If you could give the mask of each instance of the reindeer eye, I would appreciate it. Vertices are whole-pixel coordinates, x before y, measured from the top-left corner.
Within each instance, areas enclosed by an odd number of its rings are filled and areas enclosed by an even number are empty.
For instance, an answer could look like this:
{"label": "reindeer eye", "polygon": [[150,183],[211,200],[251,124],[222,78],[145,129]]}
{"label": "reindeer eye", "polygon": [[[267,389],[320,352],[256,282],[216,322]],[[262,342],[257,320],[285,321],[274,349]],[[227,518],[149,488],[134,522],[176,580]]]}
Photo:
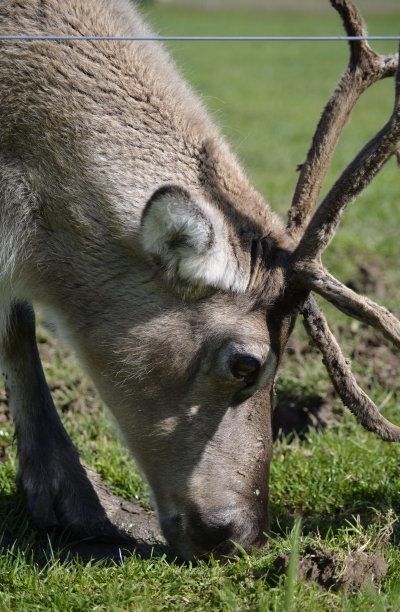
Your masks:
{"label": "reindeer eye", "polygon": [[232,358],[230,365],[230,368],[232,373],[235,378],[240,379],[244,379],[248,384],[252,384],[254,380],[260,369],[261,364],[258,359],[250,355],[237,355]]}

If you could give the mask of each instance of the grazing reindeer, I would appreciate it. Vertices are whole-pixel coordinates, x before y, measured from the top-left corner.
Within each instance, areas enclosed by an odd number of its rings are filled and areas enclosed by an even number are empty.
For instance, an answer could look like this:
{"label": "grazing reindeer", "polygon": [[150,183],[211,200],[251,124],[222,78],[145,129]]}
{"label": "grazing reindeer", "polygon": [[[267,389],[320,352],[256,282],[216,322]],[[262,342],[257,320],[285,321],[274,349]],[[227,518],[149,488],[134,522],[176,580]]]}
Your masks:
{"label": "grazing reindeer", "polygon": [[[17,483],[25,495],[32,518],[40,526],[68,525],[78,534],[119,537],[107,518],[56,412],[46,384],[36,346],[33,302],[45,307],[70,342],[116,418],[127,443],[152,487],[163,532],[172,546],[185,559],[212,551],[219,555],[234,551],[233,540],[246,548],[260,545],[268,525],[268,473],[272,447],[271,424],[273,385],[281,357],[299,310],[303,315],[306,328],[322,355],[338,394],[366,428],[389,440],[400,440],[400,429],[387,422],[357,384],[310,291],[315,291],[348,314],[374,326],[400,347],[400,323],[387,311],[342,285],[323,268],[319,257],[332,238],[346,205],[360,193],[400,144],[400,76],[396,82],[395,109],[388,123],[349,165],[314,213],[320,188],[342,128],[361,93],[373,83],[396,72],[397,58],[377,55],[365,41],[352,41],[349,65],[323,113],[298,181],[286,229],[248,182],[214,125],[158,45],[148,42],[45,40],[2,40],[0,48],[1,77],[0,150],[0,311],[1,315],[0,360],[16,432],[19,465]],[[1,33],[11,35],[147,35],[147,30],[127,0],[7,0],[0,5]],[[330,0],[342,17],[348,35],[366,35],[363,21],[350,0]]]}

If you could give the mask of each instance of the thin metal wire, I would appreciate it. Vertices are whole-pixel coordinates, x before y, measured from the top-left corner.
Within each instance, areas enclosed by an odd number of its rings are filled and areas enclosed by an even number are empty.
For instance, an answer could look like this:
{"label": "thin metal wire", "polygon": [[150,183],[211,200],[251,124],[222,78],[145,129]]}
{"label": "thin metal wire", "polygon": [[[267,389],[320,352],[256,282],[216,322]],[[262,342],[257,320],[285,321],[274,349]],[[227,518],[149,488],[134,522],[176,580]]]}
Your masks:
{"label": "thin metal wire", "polygon": [[400,35],[386,36],[97,36],[93,35],[85,36],[80,36],[38,35],[0,35],[0,40],[31,40],[90,41],[94,40],[117,41],[286,41],[356,41],[367,40],[396,41],[400,40]]}

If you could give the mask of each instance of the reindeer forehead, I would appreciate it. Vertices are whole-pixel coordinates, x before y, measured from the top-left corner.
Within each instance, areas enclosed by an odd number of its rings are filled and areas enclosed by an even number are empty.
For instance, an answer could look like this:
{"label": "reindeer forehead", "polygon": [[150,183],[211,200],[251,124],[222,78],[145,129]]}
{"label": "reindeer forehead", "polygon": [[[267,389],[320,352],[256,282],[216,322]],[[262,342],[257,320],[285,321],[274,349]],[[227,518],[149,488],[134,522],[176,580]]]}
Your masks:
{"label": "reindeer forehead", "polygon": [[269,311],[275,304],[279,294],[272,279],[269,287],[262,287],[260,283],[257,287],[253,287],[243,294],[230,294],[218,292],[197,306],[192,314],[196,323],[204,332],[207,337],[207,331],[212,335],[216,333],[221,336],[234,335],[250,336],[259,335],[265,335],[267,331],[266,323]]}

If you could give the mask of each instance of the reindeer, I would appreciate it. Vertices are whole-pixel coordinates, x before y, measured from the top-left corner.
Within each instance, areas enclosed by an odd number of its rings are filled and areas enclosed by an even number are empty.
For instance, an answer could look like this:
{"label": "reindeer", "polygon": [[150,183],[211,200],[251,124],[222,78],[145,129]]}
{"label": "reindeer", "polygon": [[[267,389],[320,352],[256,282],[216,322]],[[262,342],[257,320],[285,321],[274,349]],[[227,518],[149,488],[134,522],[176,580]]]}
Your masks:
{"label": "reindeer", "polygon": [[[400,440],[400,429],[384,419],[372,401],[360,389],[312,294],[319,294],[347,314],[375,327],[400,347],[400,323],[390,312],[338,282],[321,264],[321,254],[332,239],[346,206],[360,193],[400,145],[400,77],[397,71],[394,112],[386,125],[355,157],[316,209],[318,196],[339,135],[360,95],[375,81],[396,74],[397,58],[376,54],[364,40],[351,40],[349,64],[323,112],[306,159],[302,165],[286,227],[251,186],[219,132],[162,49],[151,41],[1,40],[0,187],[0,314],[0,363],[15,428],[18,452],[17,485],[25,496],[30,515],[39,527],[68,526],[74,534],[116,540],[123,537],[109,521],[55,409],[43,372],[35,340],[34,302],[46,311],[73,348],[115,417],[125,440],[152,488],[162,531],[180,557],[232,554],[235,541],[246,549],[262,546],[268,526],[268,475],[272,449],[271,422],[274,382],[284,349],[299,312],[314,343],[321,352],[336,391],[365,428],[390,441]],[[0,5],[2,35],[146,35],[150,33],[128,0],[7,0]],[[349,36],[366,36],[366,26],[351,0],[331,0]]]}

